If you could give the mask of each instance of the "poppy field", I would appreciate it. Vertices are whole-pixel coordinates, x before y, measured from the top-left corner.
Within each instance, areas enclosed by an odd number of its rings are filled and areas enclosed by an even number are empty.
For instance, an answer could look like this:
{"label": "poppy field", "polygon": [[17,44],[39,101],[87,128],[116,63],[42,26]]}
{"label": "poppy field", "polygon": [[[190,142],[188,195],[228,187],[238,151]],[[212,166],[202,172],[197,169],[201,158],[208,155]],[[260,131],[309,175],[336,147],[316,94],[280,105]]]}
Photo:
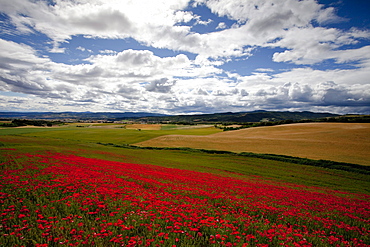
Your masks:
{"label": "poppy field", "polygon": [[37,151],[25,152],[14,147],[2,147],[3,153],[0,166],[0,246],[178,246],[370,246],[370,195],[363,193],[355,193],[274,180],[259,176],[232,176],[145,164],[138,164],[81,156],[76,152]]}

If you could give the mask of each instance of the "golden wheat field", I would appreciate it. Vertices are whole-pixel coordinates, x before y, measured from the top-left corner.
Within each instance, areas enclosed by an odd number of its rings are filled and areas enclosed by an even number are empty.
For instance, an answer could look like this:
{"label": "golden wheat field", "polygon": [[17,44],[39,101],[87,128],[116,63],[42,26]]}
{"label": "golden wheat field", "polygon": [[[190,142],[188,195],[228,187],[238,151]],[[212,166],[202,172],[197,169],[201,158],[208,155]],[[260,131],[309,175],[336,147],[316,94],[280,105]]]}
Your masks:
{"label": "golden wheat field", "polygon": [[134,145],[141,146],[168,147],[186,147],[204,149],[223,150],[237,152],[247,152],[264,153],[286,155],[314,159],[321,159],[365,165],[370,165],[370,123],[302,123],[300,124],[294,124],[243,129],[239,130],[222,132],[206,136],[194,136],[172,135],[163,136],[139,143]]}
{"label": "golden wheat field", "polygon": [[130,124],[126,125],[126,128],[129,129],[134,129],[151,130],[159,130],[161,129],[161,125],[159,124]]}

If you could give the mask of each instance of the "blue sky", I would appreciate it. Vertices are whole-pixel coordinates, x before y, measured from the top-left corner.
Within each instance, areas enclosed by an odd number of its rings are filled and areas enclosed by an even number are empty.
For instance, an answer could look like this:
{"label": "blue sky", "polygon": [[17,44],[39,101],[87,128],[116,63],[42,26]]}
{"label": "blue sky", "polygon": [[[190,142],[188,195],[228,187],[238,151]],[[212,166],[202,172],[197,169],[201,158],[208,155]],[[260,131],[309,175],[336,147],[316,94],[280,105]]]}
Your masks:
{"label": "blue sky", "polygon": [[352,113],[370,114],[370,0],[178,0],[174,1],[158,0],[47,0],[0,0],[0,111],[33,111],[152,112],[170,114],[180,114],[251,111],[258,110],[331,112],[343,114]]}

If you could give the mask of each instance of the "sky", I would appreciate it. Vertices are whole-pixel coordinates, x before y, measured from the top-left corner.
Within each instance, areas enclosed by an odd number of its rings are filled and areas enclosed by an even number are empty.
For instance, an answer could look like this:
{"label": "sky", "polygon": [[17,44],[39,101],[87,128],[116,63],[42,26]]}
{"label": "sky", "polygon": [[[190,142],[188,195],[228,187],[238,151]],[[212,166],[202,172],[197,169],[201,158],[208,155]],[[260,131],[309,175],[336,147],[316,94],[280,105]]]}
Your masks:
{"label": "sky", "polygon": [[254,110],[328,112],[342,114],[370,114],[370,1],[365,0],[108,0],[0,0],[0,111],[11,111],[26,112],[43,111],[62,112],[66,111],[85,112],[146,112],[176,115],[187,114],[256,111]]}

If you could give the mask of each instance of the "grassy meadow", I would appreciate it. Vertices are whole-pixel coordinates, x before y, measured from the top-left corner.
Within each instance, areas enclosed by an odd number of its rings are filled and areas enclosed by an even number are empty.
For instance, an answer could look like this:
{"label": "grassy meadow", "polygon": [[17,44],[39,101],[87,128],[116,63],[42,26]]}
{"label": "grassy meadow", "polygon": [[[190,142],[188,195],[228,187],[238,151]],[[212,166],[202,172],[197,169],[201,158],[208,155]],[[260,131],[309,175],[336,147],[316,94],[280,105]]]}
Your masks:
{"label": "grassy meadow", "polygon": [[152,125],[142,124],[122,125],[100,124],[70,124],[65,126],[49,128],[48,127],[34,128],[16,128],[0,129],[0,135],[18,135],[41,138],[49,138],[63,140],[73,140],[83,142],[89,142],[93,143],[100,142],[108,142],[118,144],[132,144],[164,135],[178,134],[183,135],[207,135],[219,132],[221,132],[221,130],[209,126],[202,128],[196,128],[196,127],[184,129],[183,126],[169,125],[169,127],[154,124]]}
{"label": "grassy meadow", "polygon": [[[210,153],[189,149],[148,149],[134,148],[126,144],[135,144],[168,137],[202,139],[208,138],[209,142],[223,141],[224,135],[249,136],[253,134],[239,131],[223,132],[211,126],[198,127],[169,125],[156,126],[142,125],[71,124],[50,128],[12,128],[0,129],[0,211],[0,242],[4,246],[370,246],[370,175],[346,171],[238,155],[233,153]],[[304,129],[294,129],[296,136],[305,137]],[[332,127],[326,130],[330,140],[337,129]],[[271,129],[255,128],[261,135]],[[221,150],[228,150],[230,143],[223,143]],[[325,135],[320,129],[321,139]],[[274,134],[282,136],[282,132]],[[117,145],[101,145],[109,143]],[[274,136],[272,132],[267,136]]]}

